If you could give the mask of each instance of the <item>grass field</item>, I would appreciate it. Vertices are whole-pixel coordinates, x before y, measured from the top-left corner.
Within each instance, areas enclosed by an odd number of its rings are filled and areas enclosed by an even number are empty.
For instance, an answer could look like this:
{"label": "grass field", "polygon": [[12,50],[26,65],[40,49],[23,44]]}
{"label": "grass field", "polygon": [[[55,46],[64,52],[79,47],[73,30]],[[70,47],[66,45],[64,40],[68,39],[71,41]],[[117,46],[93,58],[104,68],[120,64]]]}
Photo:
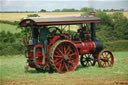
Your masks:
{"label": "grass field", "polygon": [[8,31],[12,33],[16,33],[20,32],[20,29],[17,29],[17,26],[15,25],[6,24],[0,23],[0,33],[2,31],[6,31],[7,32]]}
{"label": "grass field", "polygon": [[20,21],[21,18],[25,18],[28,16],[26,15],[33,14],[37,14],[41,17],[46,17],[59,16],[80,16],[81,14],[81,12],[45,12],[43,13],[0,13],[1,17],[0,16],[0,20],[15,21]]}
{"label": "grass field", "polygon": [[[26,15],[33,14],[37,14],[41,17],[48,17],[61,16],[79,16],[83,13],[81,12],[44,12],[42,13],[0,13],[1,17],[0,16],[0,20],[15,21],[20,21],[21,18],[24,18],[28,16]],[[123,12],[123,13],[128,19],[128,12]],[[112,14],[112,12],[108,12],[108,14]]]}
{"label": "grass field", "polygon": [[69,72],[65,74],[55,73],[52,74],[48,73],[44,73],[35,71],[35,69],[29,69],[29,72],[27,73],[24,72],[24,65],[26,64],[26,60],[22,55],[14,56],[0,56],[0,76],[0,85],[128,85],[128,52],[114,52],[114,56],[115,60],[114,66],[110,68],[99,68],[97,63],[96,66],[92,67],[84,68],[79,64],[75,71],[73,72]]}

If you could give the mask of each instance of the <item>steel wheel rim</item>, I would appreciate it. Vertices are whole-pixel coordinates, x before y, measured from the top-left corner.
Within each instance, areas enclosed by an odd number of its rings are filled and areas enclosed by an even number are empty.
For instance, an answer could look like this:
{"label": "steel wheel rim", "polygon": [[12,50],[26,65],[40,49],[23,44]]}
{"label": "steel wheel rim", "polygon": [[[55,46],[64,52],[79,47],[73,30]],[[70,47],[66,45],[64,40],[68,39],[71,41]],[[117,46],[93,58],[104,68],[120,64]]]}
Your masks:
{"label": "steel wheel rim", "polygon": [[79,58],[78,60],[79,56],[78,58],[78,53],[76,48],[72,43],[68,42],[63,42],[59,44],[55,49],[53,56],[53,62],[56,69],[58,71],[62,73],[68,72],[69,71],[73,71],[77,66],[78,62]]}
{"label": "steel wheel rim", "polygon": [[99,55],[98,60],[99,66],[104,68],[107,67],[112,67],[114,63],[114,58],[112,53],[108,50],[103,50]]}

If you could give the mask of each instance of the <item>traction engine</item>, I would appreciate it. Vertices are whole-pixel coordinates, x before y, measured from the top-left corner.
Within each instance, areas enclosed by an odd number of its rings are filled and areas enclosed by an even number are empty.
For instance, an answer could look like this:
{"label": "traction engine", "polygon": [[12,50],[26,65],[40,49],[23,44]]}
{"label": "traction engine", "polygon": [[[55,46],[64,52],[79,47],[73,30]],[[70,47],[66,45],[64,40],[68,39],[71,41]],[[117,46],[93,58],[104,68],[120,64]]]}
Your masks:
{"label": "traction engine", "polygon": [[[83,16],[77,17],[79,16],[75,17],[62,17],[42,18],[27,18],[21,21],[19,25],[26,28],[22,28],[26,30],[26,40],[23,40],[22,43],[26,48],[25,53],[26,59],[27,57],[28,66],[32,68],[34,68],[38,71],[42,71],[46,72],[47,71],[52,72],[56,71],[61,73],[65,73],[70,71],[74,71],[77,67],[79,60],[79,56],[80,58],[80,62],[83,67],[93,66],[98,62],[99,67],[105,68],[106,67],[112,67],[114,63],[114,59],[113,55],[110,50],[104,49],[103,48],[103,44],[101,40],[97,40],[96,37],[96,23],[99,22],[100,22],[100,18],[99,18],[92,16]],[[77,25],[79,28],[76,33],[71,34],[70,27],[72,25]],[[66,31],[64,30],[65,26],[68,26],[68,31]],[[31,34],[31,37],[27,37],[30,36]],[[87,25],[90,24],[90,26]]]}

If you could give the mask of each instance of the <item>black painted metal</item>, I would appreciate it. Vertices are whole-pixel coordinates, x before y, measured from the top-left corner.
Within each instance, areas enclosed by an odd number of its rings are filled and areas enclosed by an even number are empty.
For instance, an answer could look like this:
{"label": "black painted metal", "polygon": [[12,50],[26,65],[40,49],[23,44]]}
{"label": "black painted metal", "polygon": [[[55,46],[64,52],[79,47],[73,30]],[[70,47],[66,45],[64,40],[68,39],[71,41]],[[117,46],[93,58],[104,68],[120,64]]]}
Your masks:
{"label": "black painted metal", "polygon": [[91,23],[91,38],[93,41],[96,40],[96,24],[95,23]]}
{"label": "black painted metal", "polygon": [[96,40],[94,41],[95,43],[96,49],[96,53],[100,52],[103,48],[103,42],[100,40]]}

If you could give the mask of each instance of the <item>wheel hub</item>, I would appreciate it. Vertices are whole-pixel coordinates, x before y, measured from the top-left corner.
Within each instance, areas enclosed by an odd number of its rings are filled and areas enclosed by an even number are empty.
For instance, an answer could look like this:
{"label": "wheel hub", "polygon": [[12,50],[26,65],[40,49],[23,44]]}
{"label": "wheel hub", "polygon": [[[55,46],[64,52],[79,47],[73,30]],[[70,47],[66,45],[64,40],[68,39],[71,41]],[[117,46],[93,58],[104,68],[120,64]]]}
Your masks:
{"label": "wheel hub", "polygon": [[104,62],[108,62],[108,58],[104,58],[103,60]]}
{"label": "wheel hub", "polygon": [[69,57],[67,55],[64,55],[64,60],[67,60],[65,61],[69,60]]}
{"label": "wheel hub", "polygon": [[87,56],[86,61],[91,61],[91,59],[92,58],[88,57]]}

